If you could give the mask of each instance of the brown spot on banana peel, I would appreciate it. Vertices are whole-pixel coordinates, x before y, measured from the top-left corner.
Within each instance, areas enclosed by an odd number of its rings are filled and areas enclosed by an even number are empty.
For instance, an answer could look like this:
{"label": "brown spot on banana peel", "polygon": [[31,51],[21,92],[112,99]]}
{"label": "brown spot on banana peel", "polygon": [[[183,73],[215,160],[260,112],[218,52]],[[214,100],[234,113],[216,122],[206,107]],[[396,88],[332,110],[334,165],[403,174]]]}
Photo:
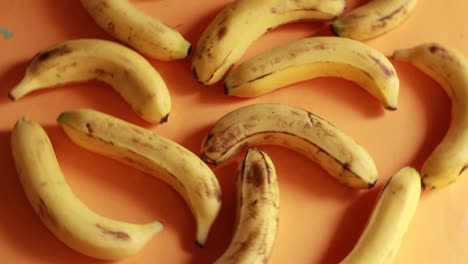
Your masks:
{"label": "brown spot on banana peel", "polygon": [[93,134],[94,131],[93,130],[90,123],[86,123],[86,126],[85,124],[87,131],[88,134]]}
{"label": "brown spot on banana peel", "polygon": [[453,58],[445,48],[440,46],[436,44],[434,44],[429,46],[429,52],[432,54],[438,55],[443,59],[445,59],[449,61],[454,61],[454,59]]}
{"label": "brown spot on banana peel", "polygon": [[224,27],[219,28],[217,32],[217,36],[218,40],[220,40],[225,36],[227,31],[226,26],[222,26]]}
{"label": "brown spot on banana peel", "polygon": [[374,64],[377,64],[384,74],[389,78],[394,76],[395,74],[395,72],[387,67],[388,66],[384,65],[382,61],[381,61],[377,58],[370,54],[368,54],[368,57],[376,63]]}
{"label": "brown spot on banana peel", "polygon": [[113,35],[114,33],[115,35],[115,24],[112,22],[108,22],[107,27],[107,31],[108,33]]}
{"label": "brown spot on banana peel", "polygon": [[405,8],[406,4],[403,5],[393,11],[389,14],[380,18],[378,21],[380,22],[384,22],[390,19],[401,11]]}
{"label": "brown spot on banana peel", "polygon": [[41,52],[40,52],[33,57],[32,61],[38,63],[42,63],[47,60],[65,55],[72,52],[74,50],[73,49],[66,45],[61,45],[61,46],[48,50]]}
{"label": "brown spot on banana peel", "polygon": [[260,163],[262,162],[256,162],[252,164],[251,165],[251,169],[248,174],[246,178],[246,182],[249,184],[251,184],[255,187],[258,188],[264,185],[265,184],[265,180],[262,174],[263,174],[263,165]]}
{"label": "brown spot on banana peel", "polygon": [[41,197],[39,197],[38,212],[39,215],[43,221],[47,221],[51,223],[53,226],[58,227],[58,225],[55,217],[50,211],[48,207],[44,201]]}
{"label": "brown spot on banana peel", "polygon": [[96,74],[100,77],[109,76],[107,77],[114,78],[114,73],[108,71],[104,69],[98,68],[95,69],[91,71]]}
{"label": "brown spot on banana peel", "polygon": [[115,231],[105,227],[99,224],[94,225],[104,234],[112,237],[119,240],[129,241],[130,240],[130,236],[126,233],[121,231]]}

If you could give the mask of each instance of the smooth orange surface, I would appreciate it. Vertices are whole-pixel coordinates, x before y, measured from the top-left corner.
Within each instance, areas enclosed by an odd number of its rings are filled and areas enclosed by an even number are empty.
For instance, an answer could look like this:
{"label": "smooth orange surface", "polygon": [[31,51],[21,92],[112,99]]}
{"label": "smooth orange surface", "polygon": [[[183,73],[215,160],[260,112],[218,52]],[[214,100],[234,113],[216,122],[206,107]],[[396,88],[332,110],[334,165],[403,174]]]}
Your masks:
{"label": "smooth orange surface", "polygon": [[[256,99],[238,99],[224,96],[221,85],[205,88],[194,82],[190,70],[190,59],[172,62],[150,61],[166,81],[171,91],[173,107],[169,122],[161,126],[150,126],[141,120],[113,90],[105,85],[96,83],[77,84],[33,93],[16,102],[8,101],[7,92],[22,78],[28,61],[38,51],[54,43],[75,38],[112,38],[94,24],[77,1],[41,0],[0,1],[0,28],[7,28],[15,34],[10,40],[0,39],[0,201],[0,263],[103,263],[75,252],[64,245],[49,232],[34,213],[20,185],[11,155],[10,134],[15,121],[24,116],[39,122],[46,128],[66,177],[77,196],[93,210],[108,217],[140,223],[158,219],[165,223],[165,228],[137,255],[117,263],[210,263],[223,253],[231,239],[235,214],[234,183],[237,160],[213,169],[220,181],[224,193],[222,209],[204,249],[197,248],[194,242],[194,220],[183,200],[166,184],[134,169],[84,150],[72,143],[56,124],[55,119],[61,111],[84,107],[96,109],[148,128],[181,144],[198,154],[203,137],[218,118],[230,111],[245,105],[260,102],[281,102],[304,108],[330,121],[361,143],[373,157],[380,173],[378,185],[372,191],[356,191],[339,184],[312,162],[293,152],[276,147],[262,147],[269,153],[276,165],[280,184],[281,202],[279,233],[270,263],[337,263],[351,250],[364,227],[378,192],[389,177],[405,165],[412,165],[419,169],[425,159],[442,138],[450,121],[450,102],[440,86],[427,76],[409,65],[395,63],[401,82],[398,112],[388,112],[373,98],[357,85],[337,78],[321,78],[294,85]],[[468,263],[468,175],[443,190],[424,191],[420,204],[395,263]],[[421,0],[412,16],[404,25],[388,34],[367,43],[388,55],[395,49],[408,47],[427,41],[439,41],[468,54],[468,28],[464,25],[468,2],[456,0],[433,1]],[[174,27],[195,45],[204,28],[229,0],[134,1],[138,7]],[[296,23],[273,30],[252,45],[243,60],[261,51],[305,37],[329,34],[327,27],[319,23]],[[348,1],[350,9],[366,1]]]}

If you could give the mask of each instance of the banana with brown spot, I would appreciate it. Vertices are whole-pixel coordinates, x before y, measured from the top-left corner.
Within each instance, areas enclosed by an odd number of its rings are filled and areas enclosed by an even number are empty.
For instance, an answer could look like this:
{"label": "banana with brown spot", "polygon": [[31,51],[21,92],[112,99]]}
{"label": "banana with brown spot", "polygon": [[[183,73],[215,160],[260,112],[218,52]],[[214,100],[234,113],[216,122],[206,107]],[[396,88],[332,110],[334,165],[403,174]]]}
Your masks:
{"label": "banana with brown spot", "polygon": [[163,123],[167,121],[171,108],[171,99],[167,86],[160,75],[145,58],[136,52],[122,45],[110,41],[94,39],[76,39],[57,44],[43,50],[36,55],[28,65],[25,76],[9,93],[9,97],[13,100],[17,100],[29,93],[37,90],[49,88],[76,82],[83,82],[91,80],[97,80],[108,84],[115,89],[140,117],[151,123]]}
{"label": "banana with brown spot", "polygon": [[421,186],[420,177],[417,171],[410,167],[405,167],[395,174],[386,184],[380,194],[367,224],[361,236],[353,249],[340,264],[391,264],[397,255],[405,235],[416,212],[421,194]]}
{"label": "banana with brown spot", "polygon": [[81,4],[98,25],[108,33],[119,40],[134,48],[138,51],[155,59],[168,61],[185,58],[190,52],[191,45],[179,32],[165,24],[160,20],[145,13],[136,7],[128,0],[81,0]]}
{"label": "banana with brown spot", "polygon": [[38,124],[25,118],[17,122],[12,132],[11,141],[12,152],[16,168],[25,193],[34,210],[39,216],[44,225],[60,240],[71,248],[85,255],[99,259],[112,260],[121,259],[135,254],[146,245],[149,240],[163,228],[162,224],[158,221],[145,224],[134,224],[110,219],[93,212],[76,197],[65,179],[55,156],[52,145],[44,129]]}
{"label": "banana with brown spot", "polygon": [[468,166],[468,61],[464,54],[454,49],[439,43],[427,43],[405,49],[395,51],[393,57],[395,60],[407,62],[418,68],[438,82],[448,95],[452,102],[451,119],[450,126],[443,139],[422,165],[421,173],[423,185],[428,188],[439,188],[444,187],[454,182],[465,172]]}
{"label": "banana with brown spot", "polygon": [[327,1],[319,0],[304,0],[300,1],[292,0],[237,0],[223,9],[208,26],[203,33],[198,42],[192,61],[192,69],[195,79],[204,85],[211,85],[221,80],[226,73],[231,67],[245,52],[251,44],[269,30],[280,25],[300,21],[320,21],[331,20],[335,18],[343,12],[346,5],[345,0],[331,0]]}
{"label": "banana with brown spot", "polygon": [[255,56],[235,68],[225,79],[225,91],[227,95],[241,97],[254,97],[263,95],[285,86],[302,81],[319,77],[338,77],[353,81],[361,86],[384,105],[387,109],[396,110],[398,105],[399,79],[393,65],[383,54],[369,46],[355,40],[332,37],[314,37],[296,41],[281,47],[276,48]]}
{"label": "banana with brown spot", "polygon": [[372,0],[367,3],[351,11],[333,22],[331,26],[331,30],[336,36],[354,39],[362,41],[378,37],[394,29],[404,23],[408,18],[416,6],[418,0]]}
{"label": "banana with brown spot", "polygon": [[211,227],[221,209],[221,190],[217,178],[209,167],[195,154],[173,141],[157,134],[150,130],[133,125],[127,122],[97,111],[85,109],[62,112],[57,119],[59,124],[72,141],[86,149],[124,163],[156,177],[167,183],[179,193],[185,200],[192,212],[196,221],[196,243],[200,246],[204,245]]}
{"label": "banana with brown spot", "polygon": [[355,188],[372,188],[376,183],[378,176],[377,170],[373,160],[366,150],[350,137],[327,121],[303,109],[283,104],[255,104],[243,107],[229,113],[218,120],[205,138],[202,147],[202,158],[205,162],[218,165],[236,154],[252,146],[269,144],[285,147],[296,151],[316,162],[332,176],[345,185]]}
{"label": "banana with brown spot", "polygon": [[215,263],[220,264],[248,263],[253,264],[267,263],[273,249],[277,234],[279,221],[279,208],[280,206],[279,193],[276,171],[273,163],[269,156],[264,152],[255,148],[251,148],[247,152],[243,160],[239,165],[236,183],[237,189],[237,211],[235,231],[230,244],[225,252]]}

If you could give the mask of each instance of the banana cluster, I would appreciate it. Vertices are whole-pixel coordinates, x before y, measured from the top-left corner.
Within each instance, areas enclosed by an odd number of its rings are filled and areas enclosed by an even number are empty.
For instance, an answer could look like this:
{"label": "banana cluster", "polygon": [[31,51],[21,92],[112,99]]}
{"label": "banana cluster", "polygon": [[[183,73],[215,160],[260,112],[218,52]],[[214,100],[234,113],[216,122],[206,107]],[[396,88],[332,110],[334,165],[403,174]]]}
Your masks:
{"label": "banana cluster", "polygon": [[[167,183],[185,200],[193,215],[196,225],[195,242],[202,248],[221,209],[222,193],[217,177],[209,165],[218,166],[242,152],[246,152],[238,167],[237,183],[237,220],[231,243],[215,263],[266,263],[271,255],[278,231],[280,200],[276,170],[272,160],[260,147],[264,145],[274,145],[294,150],[316,163],[341,184],[354,189],[371,189],[376,185],[379,174],[373,159],[363,146],[330,122],[304,109],[285,104],[262,103],[244,106],[224,115],[215,123],[202,142],[200,157],[183,146],[154,132],[92,109],[78,109],[61,113],[56,120],[64,133],[78,146],[136,168]],[[198,41],[191,65],[194,79],[207,87],[223,80],[225,95],[240,97],[259,97],[294,83],[318,77],[337,77],[356,82],[388,110],[397,110],[400,82],[393,64],[384,54],[360,41],[375,38],[390,31],[406,21],[416,6],[417,0],[373,0],[343,15],[346,5],[345,0],[236,0],[225,7],[209,24]],[[32,92],[76,82],[95,80],[103,82],[114,88],[139,116],[150,123],[161,124],[167,122],[171,109],[170,93],[163,78],[144,56],[160,60],[185,59],[190,53],[192,46],[181,34],[161,21],[137,9],[127,0],[81,0],[84,9],[97,24],[112,36],[130,47],[110,41],[95,39],[75,39],[53,45],[37,53],[28,64],[24,77],[8,94],[15,101]],[[341,264],[368,263],[391,263],[395,257],[417,209],[422,188],[440,188],[456,181],[468,167],[468,60],[460,52],[440,43],[427,43],[396,51],[390,59],[411,63],[440,83],[452,101],[452,122],[444,138],[427,159],[419,172],[411,167],[405,167],[390,178],[382,189],[364,231],[352,251],[342,260]],[[14,126],[11,138],[11,148],[19,178],[29,202],[43,223],[59,240],[80,253],[97,259],[114,260],[134,255],[164,227],[159,221],[143,224],[128,223],[104,217],[92,211],[76,197],[64,178],[47,134],[40,124],[23,117]],[[297,21],[330,21],[333,37],[313,37],[295,41],[259,54],[232,68],[254,41],[273,28]]]}

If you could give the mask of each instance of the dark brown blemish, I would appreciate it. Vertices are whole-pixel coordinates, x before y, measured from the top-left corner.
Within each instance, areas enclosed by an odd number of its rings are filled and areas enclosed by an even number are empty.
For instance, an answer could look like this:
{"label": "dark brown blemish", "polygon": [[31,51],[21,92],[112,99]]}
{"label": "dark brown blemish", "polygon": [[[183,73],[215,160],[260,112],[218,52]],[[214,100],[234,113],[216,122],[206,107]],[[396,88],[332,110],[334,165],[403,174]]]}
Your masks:
{"label": "dark brown blemish", "polygon": [[109,22],[107,25],[107,31],[111,34],[115,34],[115,24],[113,22]]}
{"label": "dark brown blemish", "polygon": [[458,175],[461,175],[467,168],[468,170],[468,164],[466,165],[464,165],[460,171]]}
{"label": "dark brown blemish", "polygon": [[405,6],[406,5],[403,5],[401,6],[395,10],[393,11],[389,14],[385,16],[380,18],[378,21],[385,22],[385,21],[390,19],[395,15],[401,11]]}
{"label": "dark brown blemish", "polygon": [[377,58],[370,54],[367,56],[373,61],[380,67],[382,71],[387,77],[391,77],[394,76],[394,72],[385,65],[384,65],[382,61],[381,61]]}
{"label": "dark brown blemish", "polygon": [[94,131],[93,130],[90,123],[86,123],[86,127],[88,134],[91,134],[89,135],[93,134]]}
{"label": "dark brown blemish", "polygon": [[221,27],[217,32],[217,36],[220,41],[226,34],[227,30],[225,26]]}
{"label": "dark brown blemish", "polygon": [[450,56],[450,55],[448,51],[444,48],[435,44],[434,44],[430,46],[429,45],[429,49],[430,53],[438,55],[444,59],[446,59],[450,61],[454,59]]}
{"label": "dark brown blemish", "polygon": [[[250,83],[251,83],[264,78],[272,74],[271,72],[269,73],[267,73],[257,77],[253,79],[248,81]],[[234,87],[236,87],[235,85]]]}
{"label": "dark brown blemish", "polygon": [[116,239],[123,240],[127,241],[130,240],[130,236],[126,233],[121,231],[114,231],[102,226],[103,225],[97,224],[95,225],[103,234],[108,235],[113,237]]}
{"label": "dark brown blemish", "polygon": [[256,162],[252,164],[250,169],[248,172],[247,177],[246,179],[247,183],[251,184],[255,187],[258,188],[264,185],[265,181],[263,173],[264,169],[262,165],[258,162]]}
{"label": "dark brown blemish", "polygon": [[273,7],[273,8],[270,9],[271,13],[276,14],[277,13],[277,9]]}
{"label": "dark brown blemish", "polygon": [[66,45],[63,45],[52,49],[38,53],[32,60],[32,61],[37,63],[41,63],[45,61],[53,58],[62,56],[69,53],[73,51],[70,47]]}
{"label": "dark brown blemish", "polygon": [[92,71],[97,74],[100,77],[107,76],[111,78],[114,78],[114,74],[113,73],[106,70],[99,68],[97,68]]}
{"label": "dark brown blemish", "polygon": [[50,211],[48,207],[41,197],[39,197],[38,213],[39,215],[44,221],[48,221],[53,225],[57,227],[58,225],[55,217]]}

